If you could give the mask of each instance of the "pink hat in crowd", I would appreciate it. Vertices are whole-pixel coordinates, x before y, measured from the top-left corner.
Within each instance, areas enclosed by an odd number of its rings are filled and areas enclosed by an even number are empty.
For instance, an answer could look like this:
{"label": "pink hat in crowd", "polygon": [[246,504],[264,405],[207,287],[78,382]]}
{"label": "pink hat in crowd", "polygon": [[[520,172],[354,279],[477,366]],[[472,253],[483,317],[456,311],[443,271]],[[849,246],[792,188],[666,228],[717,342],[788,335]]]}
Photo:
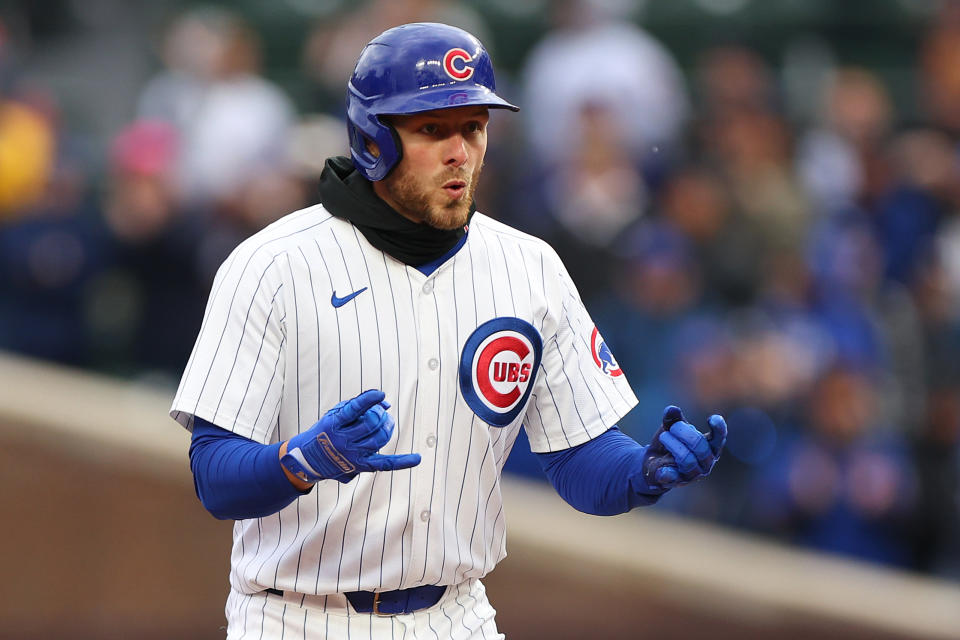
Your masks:
{"label": "pink hat in crowd", "polygon": [[174,127],[166,122],[154,120],[140,120],[132,123],[122,130],[114,139],[111,145],[110,154],[111,167],[114,171],[149,176],[153,176],[169,172],[175,162],[178,144],[177,133]]}

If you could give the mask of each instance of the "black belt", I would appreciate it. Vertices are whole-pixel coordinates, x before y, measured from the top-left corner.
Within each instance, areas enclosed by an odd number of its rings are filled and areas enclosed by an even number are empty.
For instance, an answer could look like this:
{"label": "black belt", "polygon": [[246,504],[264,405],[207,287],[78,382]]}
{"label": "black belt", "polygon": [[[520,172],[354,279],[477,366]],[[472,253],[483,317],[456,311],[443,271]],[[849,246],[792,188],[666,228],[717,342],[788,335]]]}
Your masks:
{"label": "black belt", "polygon": [[[431,607],[438,603],[446,591],[447,586],[424,585],[419,587],[383,592],[373,592],[367,591],[347,592],[343,593],[355,610],[361,613],[372,613],[376,615],[393,615],[408,614],[423,609]],[[283,591],[271,588],[267,588],[265,592],[283,596]]]}

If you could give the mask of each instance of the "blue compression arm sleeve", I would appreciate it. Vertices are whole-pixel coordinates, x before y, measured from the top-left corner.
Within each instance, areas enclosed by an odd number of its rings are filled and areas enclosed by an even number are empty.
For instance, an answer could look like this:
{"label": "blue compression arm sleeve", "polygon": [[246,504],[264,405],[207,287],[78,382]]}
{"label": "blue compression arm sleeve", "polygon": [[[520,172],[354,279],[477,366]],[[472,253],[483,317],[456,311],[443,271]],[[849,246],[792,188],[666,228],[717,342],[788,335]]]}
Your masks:
{"label": "blue compression arm sleeve", "polygon": [[291,484],[283,472],[278,456],[281,443],[264,445],[216,426],[199,418],[195,418],[189,454],[196,492],[204,507],[218,519],[243,519],[267,516],[277,512],[303,494]]}
{"label": "blue compression arm sleeve", "polygon": [[648,447],[638,443],[614,426],[596,438],[572,448],[552,453],[537,453],[537,459],[551,483],[562,498],[577,510],[594,515],[614,515],[627,512],[635,507],[653,504],[659,499],[660,494],[638,494],[631,486],[630,477],[641,472],[643,459]]}

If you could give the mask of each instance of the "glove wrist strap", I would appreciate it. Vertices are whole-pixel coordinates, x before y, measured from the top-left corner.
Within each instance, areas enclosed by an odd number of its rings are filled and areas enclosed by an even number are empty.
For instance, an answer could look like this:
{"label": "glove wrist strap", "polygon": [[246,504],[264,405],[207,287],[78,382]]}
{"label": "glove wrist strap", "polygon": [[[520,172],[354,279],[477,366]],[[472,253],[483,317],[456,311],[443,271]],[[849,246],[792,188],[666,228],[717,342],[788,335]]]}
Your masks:
{"label": "glove wrist strap", "polygon": [[324,478],[305,460],[302,452],[298,446],[291,449],[289,447],[287,451],[280,459],[280,462],[283,467],[301,481],[307,483],[316,482]]}

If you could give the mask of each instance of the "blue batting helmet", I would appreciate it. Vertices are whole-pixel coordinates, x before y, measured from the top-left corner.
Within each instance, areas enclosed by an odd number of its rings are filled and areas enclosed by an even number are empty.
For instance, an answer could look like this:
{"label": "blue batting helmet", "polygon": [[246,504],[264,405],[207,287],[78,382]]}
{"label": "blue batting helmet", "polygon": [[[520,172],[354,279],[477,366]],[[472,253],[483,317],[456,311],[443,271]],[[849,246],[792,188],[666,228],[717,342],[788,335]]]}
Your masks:
{"label": "blue batting helmet", "polygon": [[[393,128],[378,119],[382,115],[411,114],[438,109],[475,105],[519,110],[495,94],[494,72],[489,55],[479,40],[462,29],[438,23],[413,23],[392,28],[373,39],[362,51],[348,85],[347,100],[347,118],[352,160],[356,168],[371,181],[382,180],[400,160],[402,151],[399,139]],[[367,139],[374,141],[379,149],[379,157],[367,150]]]}

